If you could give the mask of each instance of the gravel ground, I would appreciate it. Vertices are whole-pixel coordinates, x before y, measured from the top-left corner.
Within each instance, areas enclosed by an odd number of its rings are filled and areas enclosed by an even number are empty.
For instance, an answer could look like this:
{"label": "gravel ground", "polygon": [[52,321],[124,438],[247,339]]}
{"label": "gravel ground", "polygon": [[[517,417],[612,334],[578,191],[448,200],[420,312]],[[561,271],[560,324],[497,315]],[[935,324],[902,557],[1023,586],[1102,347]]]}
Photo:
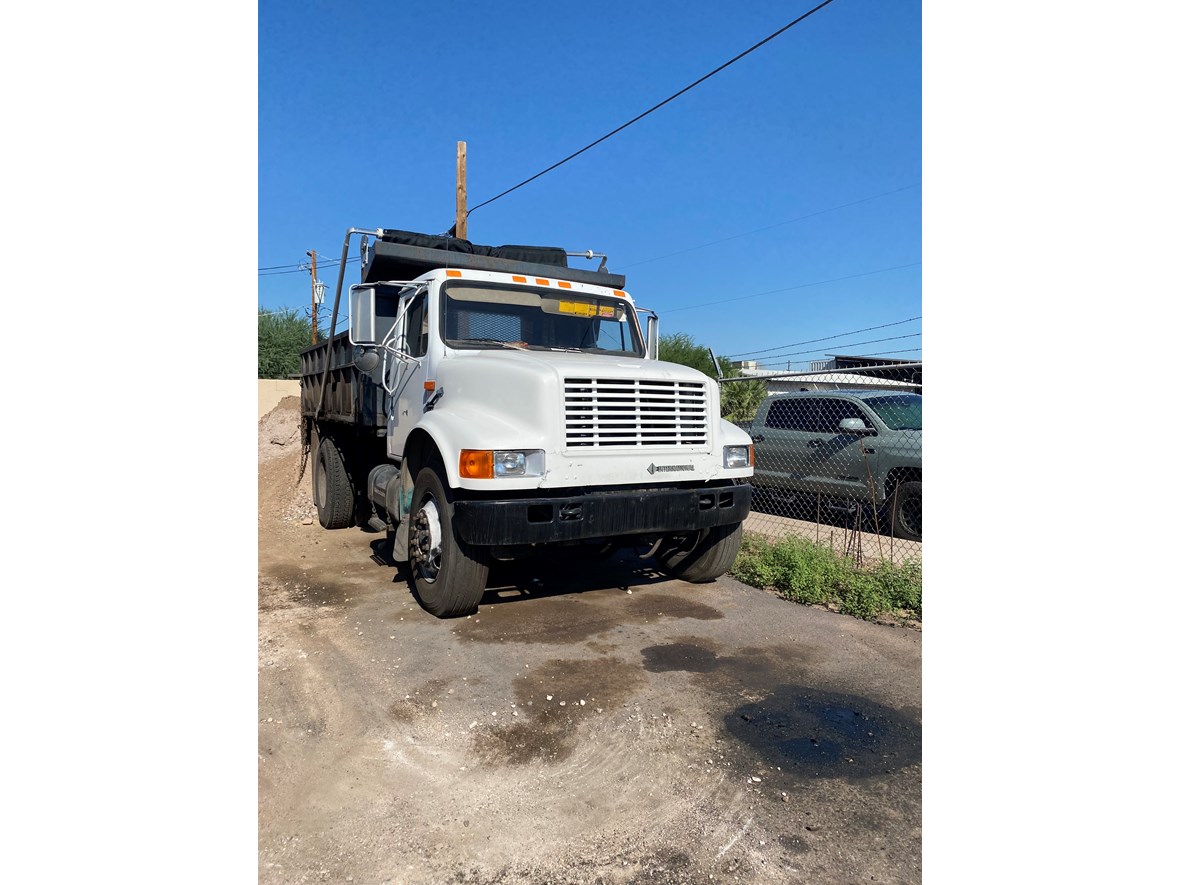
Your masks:
{"label": "gravel ground", "polygon": [[259,421],[259,882],[504,883],[920,882],[921,876],[921,634],[791,604],[727,578],[703,587],[666,580],[633,555],[621,554],[607,562],[553,558],[496,567],[478,615],[449,621],[435,619],[419,608],[399,570],[386,562],[386,538],[357,528],[327,532],[315,521],[308,476],[299,479],[298,404],[292,397]]}

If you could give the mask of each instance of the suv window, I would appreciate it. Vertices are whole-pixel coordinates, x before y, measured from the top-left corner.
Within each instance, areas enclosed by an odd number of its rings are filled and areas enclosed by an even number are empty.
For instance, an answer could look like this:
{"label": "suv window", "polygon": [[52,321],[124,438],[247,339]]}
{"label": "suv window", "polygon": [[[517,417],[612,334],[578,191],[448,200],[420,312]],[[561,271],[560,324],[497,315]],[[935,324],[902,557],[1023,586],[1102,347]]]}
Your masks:
{"label": "suv window", "polygon": [[865,413],[857,404],[848,400],[823,398],[816,401],[818,405],[818,412],[816,428],[817,432],[823,433],[836,434],[841,432],[839,426],[840,422],[847,418],[860,418],[868,428],[873,430],[874,426]]}
{"label": "suv window", "polygon": [[782,429],[811,432],[815,427],[816,401],[811,399],[782,399],[773,402],[767,415],[766,424],[768,428]]}
{"label": "suv window", "polygon": [[892,430],[922,430],[922,403],[921,396],[917,394],[896,394],[866,398],[865,403],[874,410],[884,423]]}

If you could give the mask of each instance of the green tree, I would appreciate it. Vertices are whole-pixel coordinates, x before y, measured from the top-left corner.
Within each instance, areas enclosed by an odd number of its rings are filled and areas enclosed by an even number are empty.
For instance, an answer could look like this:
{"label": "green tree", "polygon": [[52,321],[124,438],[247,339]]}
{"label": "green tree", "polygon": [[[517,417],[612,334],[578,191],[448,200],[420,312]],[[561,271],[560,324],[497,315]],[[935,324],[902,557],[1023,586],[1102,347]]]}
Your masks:
{"label": "green tree", "polygon": [[[299,374],[299,352],[311,344],[311,321],[297,309],[292,308],[275,311],[267,311],[260,308],[258,319],[258,378],[283,379]],[[318,337],[322,341],[327,335],[321,330]]]}
{"label": "green tree", "polygon": [[[735,422],[751,421],[759,405],[766,396],[766,388],[764,382],[753,380],[721,384],[721,412],[724,419]],[[716,370],[707,347],[696,343],[692,337],[684,333],[679,333],[666,337],[661,337],[659,343],[659,359],[692,367],[712,378],[716,378]],[[737,364],[724,357],[718,357],[723,378],[735,377],[739,374]]]}

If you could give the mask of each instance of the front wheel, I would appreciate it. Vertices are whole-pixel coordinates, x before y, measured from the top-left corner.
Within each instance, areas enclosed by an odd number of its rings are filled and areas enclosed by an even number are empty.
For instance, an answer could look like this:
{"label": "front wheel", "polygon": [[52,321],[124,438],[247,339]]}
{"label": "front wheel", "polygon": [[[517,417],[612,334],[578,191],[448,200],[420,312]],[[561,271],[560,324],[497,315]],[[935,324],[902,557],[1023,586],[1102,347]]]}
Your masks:
{"label": "front wheel", "polygon": [[709,582],[726,573],[731,568],[740,547],[742,535],[742,522],[712,528],[664,540],[666,545],[658,555],[664,571],[671,576],[688,582],[699,583]]}
{"label": "front wheel", "polygon": [[487,564],[456,534],[453,521],[454,511],[452,494],[445,480],[445,473],[441,465],[433,464],[421,469],[415,478],[413,497],[408,518],[410,581],[424,608],[430,613],[441,618],[467,615],[476,611],[486,585],[488,573]]}
{"label": "front wheel", "polygon": [[915,541],[922,541],[922,481],[907,481],[899,484],[895,492],[896,499],[893,503],[893,533],[895,537]]}

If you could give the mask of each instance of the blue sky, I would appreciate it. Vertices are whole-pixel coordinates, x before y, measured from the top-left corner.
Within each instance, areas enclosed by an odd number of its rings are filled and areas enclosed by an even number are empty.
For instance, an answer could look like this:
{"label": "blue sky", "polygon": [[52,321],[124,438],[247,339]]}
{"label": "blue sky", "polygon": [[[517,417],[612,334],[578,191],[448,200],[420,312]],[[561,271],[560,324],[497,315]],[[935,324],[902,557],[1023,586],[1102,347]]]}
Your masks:
{"label": "blue sky", "polygon": [[[798,347],[787,345],[919,317],[922,312],[921,3],[838,0],[659,110],[547,175],[470,214],[468,239],[486,244],[524,243],[605,252],[639,305],[658,311],[663,335],[686,332],[721,355],[783,347],[765,361],[808,360],[833,351],[921,358],[921,321]],[[263,1],[259,8],[258,178],[259,268],[295,265],[314,247],[323,259],[338,259],[347,227],[385,227],[439,233],[454,222],[456,141],[467,142],[469,207],[486,200],[572,153],[681,89],[816,5],[815,0],[784,3],[541,4],[517,2],[353,5]],[[266,309],[309,304],[309,274],[268,271],[259,275],[259,305]],[[327,266],[319,277],[334,288],[337,270]]]}

